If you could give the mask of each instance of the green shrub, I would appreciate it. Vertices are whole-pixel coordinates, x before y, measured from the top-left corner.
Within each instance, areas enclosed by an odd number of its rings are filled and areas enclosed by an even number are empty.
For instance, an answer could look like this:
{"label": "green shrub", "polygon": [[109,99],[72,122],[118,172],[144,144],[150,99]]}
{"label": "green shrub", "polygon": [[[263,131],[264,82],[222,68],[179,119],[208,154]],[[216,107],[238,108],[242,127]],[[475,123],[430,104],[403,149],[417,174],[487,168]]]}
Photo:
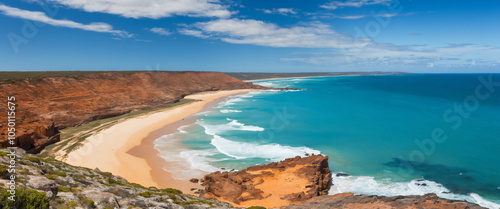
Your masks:
{"label": "green shrub", "polygon": [[147,189],[145,187],[139,184],[135,183],[130,183],[130,186],[134,187],[138,187],[143,189]]}
{"label": "green shrub", "polygon": [[59,204],[63,204],[66,202],[64,200],[60,198],[56,198],[55,201],[55,202]]}
{"label": "green shrub", "polygon": [[204,200],[190,201],[182,201],[174,200],[174,203],[182,206],[189,205],[197,204],[197,205],[201,204],[205,204],[213,206],[214,202]]}
{"label": "green shrub", "polygon": [[246,209],[267,209],[265,207],[261,206],[252,206],[248,208]]}
{"label": "green shrub", "polygon": [[146,198],[148,198],[152,196],[152,194],[150,192],[146,191],[147,192],[143,192],[138,195],[140,195]]}
{"label": "green shrub", "polygon": [[161,193],[167,193],[177,195],[183,194],[182,191],[181,191],[177,189],[169,188],[164,189],[160,190],[163,192]]}
{"label": "green shrub", "polygon": [[83,206],[87,208],[96,208],[94,201],[86,198],[82,196],[80,196],[80,199]]}
{"label": "green shrub", "polygon": [[7,153],[2,151],[0,152],[0,156],[7,156]]}
{"label": "green shrub", "polygon": [[8,179],[11,177],[9,177],[10,175],[8,171],[8,166],[6,165],[0,164],[0,178],[4,179]]}
{"label": "green shrub", "polygon": [[19,174],[30,174],[29,170],[27,169],[23,169],[19,171]]}
{"label": "green shrub", "polygon": [[55,170],[53,170],[52,173],[59,176],[65,177],[68,175],[66,173],[61,171]]}
{"label": "green shrub", "polygon": [[100,172],[100,174],[106,177],[108,177],[108,178],[112,176],[112,173],[108,172]]}
{"label": "green shrub", "polygon": [[25,159],[29,160],[30,161],[35,163],[40,164],[40,159],[36,157],[33,157],[26,155]]}
{"label": "green shrub", "polygon": [[45,192],[39,192],[35,190],[27,188],[24,190],[20,189],[16,189],[15,201],[8,200],[10,194],[5,188],[0,188],[0,208],[12,208],[35,209],[49,209],[49,201],[46,196]]}
{"label": "green shrub", "polygon": [[215,203],[210,201],[204,200],[199,200],[199,202],[205,204],[209,205],[213,205]]}
{"label": "green shrub", "polygon": [[50,179],[54,180],[58,177],[57,176],[50,174],[45,174],[46,177]]}
{"label": "green shrub", "polygon": [[69,203],[68,201],[68,206],[73,208],[78,206],[78,203],[75,201],[70,201]]}
{"label": "green shrub", "polygon": [[57,186],[58,188],[58,192],[70,192],[71,190],[71,188],[69,188],[63,187],[59,185]]}
{"label": "green shrub", "polygon": [[188,205],[196,204],[199,202],[195,201],[188,201],[184,202],[175,200],[174,202],[175,204],[183,206]]}
{"label": "green shrub", "polygon": [[107,181],[109,184],[116,185],[122,185],[122,182],[118,180],[116,180],[112,178],[108,178]]}

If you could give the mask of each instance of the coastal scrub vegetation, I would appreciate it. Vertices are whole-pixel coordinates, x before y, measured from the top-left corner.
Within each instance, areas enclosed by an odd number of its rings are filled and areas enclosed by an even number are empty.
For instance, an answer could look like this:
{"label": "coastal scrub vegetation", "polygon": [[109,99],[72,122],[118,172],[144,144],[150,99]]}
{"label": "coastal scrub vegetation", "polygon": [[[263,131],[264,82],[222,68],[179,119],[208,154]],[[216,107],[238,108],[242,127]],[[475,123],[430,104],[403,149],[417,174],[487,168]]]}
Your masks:
{"label": "coastal scrub vegetation", "polygon": [[15,189],[15,201],[9,200],[9,197],[12,195],[5,189],[0,187],[0,208],[13,208],[34,209],[44,209],[49,208],[49,201],[46,196],[45,192],[40,192],[36,190],[28,188],[22,187],[19,189]]}
{"label": "coastal scrub vegetation", "polygon": [[[6,188],[8,180],[0,180],[0,209],[7,208],[40,209],[51,208],[59,209],[82,208],[147,208],[151,207],[162,208],[177,208],[181,206],[194,205],[198,208],[232,208],[230,204],[210,199],[183,194],[179,189],[147,187],[134,183],[130,183],[124,179],[111,173],[70,165],[52,158],[37,156],[25,153],[20,148],[16,155],[18,159],[16,181],[17,185],[24,185],[16,187],[16,201],[7,200],[10,194]],[[4,179],[10,175],[4,162],[8,162],[7,149],[0,149],[0,174],[6,176]]]}

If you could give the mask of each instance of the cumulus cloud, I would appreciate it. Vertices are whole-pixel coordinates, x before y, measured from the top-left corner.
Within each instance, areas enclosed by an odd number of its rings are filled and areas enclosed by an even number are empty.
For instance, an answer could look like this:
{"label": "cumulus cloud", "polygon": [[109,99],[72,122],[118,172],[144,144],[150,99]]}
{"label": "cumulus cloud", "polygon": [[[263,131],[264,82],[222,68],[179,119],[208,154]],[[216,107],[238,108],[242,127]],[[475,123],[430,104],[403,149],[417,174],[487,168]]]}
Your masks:
{"label": "cumulus cloud", "polygon": [[220,19],[207,22],[199,22],[194,24],[189,28],[184,29],[179,33],[205,38],[209,37],[221,40],[225,42],[237,44],[249,44],[272,47],[289,47],[312,48],[339,48],[360,47],[365,45],[370,41],[366,40],[356,40],[342,35],[331,29],[330,26],[317,22],[294,26],[286,28],[279,26],[275,24],[251,19]]}
{"label": "cumulus cloud", "polygon": [[54,19],[48,16],[44,12],[23,10],[17,8],[11,7],[1,4],[0,5],[0,12],[7,16],[29,20],[34,21],[41,22],[50,25],[58,27],[64,27],[84,30],[89,31],[106,33],[110,33],[121,37],[128,38],[134,36],[125,31],[118,30],[114,30],[112,26],[106,23],[96,22],[88,24],[84,24],[76,22],[69,20],[62,20]]}
{"label": "cumulus cloud", "polygon": [[149,30],[149,31],[160,35],[167,36],[172,34],[173,33],[169,31],[164,28],[155,27],[150,29]]}
{"label": "cumulus cloud", "polygon": [[60,4],[71,8],[83,10],[87,12],[97,12],[118,15],[129,18],[150,18],[155,19],[177,15],[182,16],[207,17],[216,17],[225,18],[231,16],[231,12],[227,8],[227,6],[220,4],[218,0],[36,0],[39,1],[46,1]]}
{"label": "cumulus cloud", "polygon": [[372,5],[381,4],[386,5],[392,0],[349,0],[345,1],[332,1],[322,5],[319,7],[332,10],[345,7],[354,7],[358,8],[367,5]]}

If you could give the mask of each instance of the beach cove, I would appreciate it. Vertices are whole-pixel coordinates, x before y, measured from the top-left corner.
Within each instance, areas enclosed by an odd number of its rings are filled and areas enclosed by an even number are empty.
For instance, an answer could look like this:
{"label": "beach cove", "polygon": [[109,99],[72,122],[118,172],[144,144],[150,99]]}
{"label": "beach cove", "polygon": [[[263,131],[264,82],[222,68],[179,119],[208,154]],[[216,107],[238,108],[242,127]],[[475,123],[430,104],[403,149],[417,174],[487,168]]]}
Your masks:
{"label": "beach cove", "polygon": [[[137,183],[147,187],[152,186],[159,188],[176,188],[181,190],[186,193],[191,193],[190,189],[198,186],[185,180],[181,181],[172,178],[171,174],[160,168],[167,163],[157,156],[158,152],[153,148],[151,140],[154,140],[155,134],[168,134],[169,131],[177,131],[177,125],[181,124],[182,120],[190,116],[199,112],[215,101],[218,101],[226,97],[254,91],[254,89],[243,89],[241,90],[230,90],[224,91],[204,92],[187,96],[184,98],[198,100],[190,103],[166,109],[162,111],[128,119],[100,132],[88,137],[84,145],[73,151],[69,154],[65,161],[70,164],[90,168],[98,168],[100,171],[109,172],[122,177],[133,183]],[[168,131],[158,133],[157,130]]]}

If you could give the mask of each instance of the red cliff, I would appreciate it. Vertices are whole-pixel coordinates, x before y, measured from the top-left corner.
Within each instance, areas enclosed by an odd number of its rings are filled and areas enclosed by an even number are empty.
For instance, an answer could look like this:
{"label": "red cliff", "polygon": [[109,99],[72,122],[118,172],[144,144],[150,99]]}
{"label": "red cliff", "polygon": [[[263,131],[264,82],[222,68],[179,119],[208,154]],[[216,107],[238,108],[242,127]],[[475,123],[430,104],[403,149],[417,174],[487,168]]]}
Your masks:
{"label": "red cliff", "polygon": [[86,75],[57,77],[52,77],[35,80],[27,79],[10,84],[0,84],[0,96],[4,101],[5,105],[0,105],[0,134],[0,144],[4,147],[8,146],[7,135],[7,97],[16,96],[16,145],[32,153],[40,152],[46,145],[59,141],[59,130],[66,127],[71,127],[95,120],[120,115],[135,110],[158,108],[181,99],[186,95],[203,91],[254,88],[262,88],[262,87],[247,83],[222,73],[210,72],[140,72],[128,74],[109,72]]}

